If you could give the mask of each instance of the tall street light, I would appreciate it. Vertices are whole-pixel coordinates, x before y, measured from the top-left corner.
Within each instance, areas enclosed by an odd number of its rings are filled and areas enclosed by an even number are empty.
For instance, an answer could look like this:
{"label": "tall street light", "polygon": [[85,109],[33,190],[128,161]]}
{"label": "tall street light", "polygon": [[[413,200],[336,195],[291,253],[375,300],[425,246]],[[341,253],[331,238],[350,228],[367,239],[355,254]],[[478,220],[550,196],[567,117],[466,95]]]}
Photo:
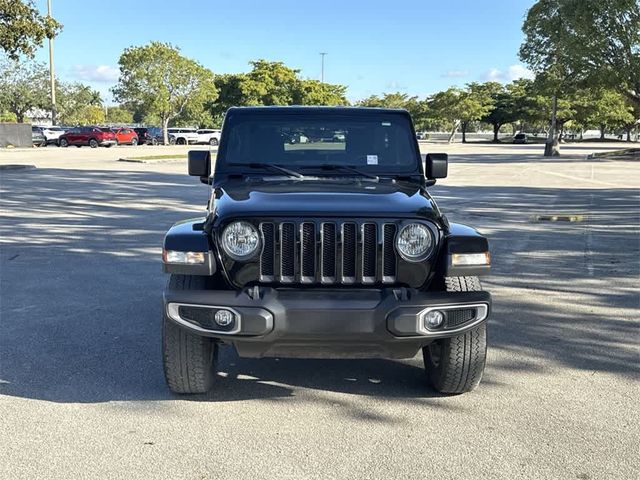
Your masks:
{"label": "tall street light", "polygon": [[325,52],[320,52],[321,58],[321,83],[324,83],[324,63],[325,55],[327,55],[327,53]]}
{"label": "tall street light", "polygon": [[[51,120],[53,125],[56,125],[56,100],[55,81],[55,77],[53,55],[53,37],[49,37],[48,41],[49,51],[50,80],[51,96]],[[48,16],[52,19],[51,8],[51,0],[47,0]]]}

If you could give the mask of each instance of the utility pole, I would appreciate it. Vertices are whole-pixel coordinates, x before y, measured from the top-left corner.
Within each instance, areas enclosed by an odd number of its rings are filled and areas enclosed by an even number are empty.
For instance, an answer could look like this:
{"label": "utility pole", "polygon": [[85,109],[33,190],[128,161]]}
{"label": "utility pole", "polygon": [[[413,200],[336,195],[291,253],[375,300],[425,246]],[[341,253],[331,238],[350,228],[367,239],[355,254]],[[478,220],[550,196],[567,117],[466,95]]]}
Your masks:
{"label": "utility pole", "polygon": [[[55,76],[53,56],[53,39],[51,36],[48,40],[49,52],[50,81],[51,95],[51,120],[53,125],[56,125],[56,101],[55,80]],[[48,14],[49,17],[52,18],[51,9],[51,0],[47,0]]]}
{"label": "utility pole", "polygon": [[321,58],[321,83],[324,83],[324,63],[325,55],[328,53],[324,52],[320,52]]}

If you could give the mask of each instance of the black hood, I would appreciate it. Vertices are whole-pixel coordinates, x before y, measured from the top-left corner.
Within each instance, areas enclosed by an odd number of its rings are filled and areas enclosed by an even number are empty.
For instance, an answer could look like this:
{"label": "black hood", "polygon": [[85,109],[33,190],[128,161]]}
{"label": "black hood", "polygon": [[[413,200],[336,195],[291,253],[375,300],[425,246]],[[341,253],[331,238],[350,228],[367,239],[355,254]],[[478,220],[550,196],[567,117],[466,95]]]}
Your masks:
{"label": "black hood", "polygon": [[414,183],[384,180],[377,182],[367,180],[333,179],[325,179],[298,181],[294,180],[278,180],[271,178],[262,181],[252,180],[233,180],[216,187],[215,196],[215,215],[220,220],[241,217],[268,217],[287,216],[411,218],[435,219],[438,215],[437,207],[431,198],[421,186]]}

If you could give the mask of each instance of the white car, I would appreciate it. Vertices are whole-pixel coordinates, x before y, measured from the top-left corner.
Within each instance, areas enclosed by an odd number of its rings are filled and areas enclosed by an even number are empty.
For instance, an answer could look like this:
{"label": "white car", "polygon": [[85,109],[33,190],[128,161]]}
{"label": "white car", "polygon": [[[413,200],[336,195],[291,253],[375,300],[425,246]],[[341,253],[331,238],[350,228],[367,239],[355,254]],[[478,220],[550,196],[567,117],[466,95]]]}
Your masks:
{"label": "white car", "polygon": [[197,129],[198,139],[198,143],[203,144],[208,144],[213,146],[217,146],[220,140],[221,130],[217,129]]}
{"label": "white car", "polygon": [[199,136],[196,129],[192,128],[168,128],[167,131],[172,143],[180,145],[194,144],[199,142]]}
{"label": "white car", "polygon": [[67,131],[61,127],[55,126],[39,126],[37,127],[45,137],[47,144],[57,144],[59,137]]}

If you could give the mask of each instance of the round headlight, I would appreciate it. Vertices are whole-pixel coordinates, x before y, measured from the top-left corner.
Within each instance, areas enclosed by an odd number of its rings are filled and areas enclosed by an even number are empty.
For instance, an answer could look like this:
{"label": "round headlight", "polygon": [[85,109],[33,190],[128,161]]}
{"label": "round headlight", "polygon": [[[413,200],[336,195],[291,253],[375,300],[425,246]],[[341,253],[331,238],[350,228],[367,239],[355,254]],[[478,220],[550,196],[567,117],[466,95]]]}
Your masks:
{"label": "round headlight", "polygon": [[222,246],[226,253],[231,257],[237,260],[245,260],[252,256],[257,251],[259,244],[259,235],[254,226],[247,222],[239,221],[230,224],[225,228],[222,234]]}
{"label": "round headlight", "polygon": [[432,233],[428,227],[422,224],[412,223],[401,228],[396,240],[396,247],[400,255],[407,261],[422,261],[430,252],[434,242]]}

